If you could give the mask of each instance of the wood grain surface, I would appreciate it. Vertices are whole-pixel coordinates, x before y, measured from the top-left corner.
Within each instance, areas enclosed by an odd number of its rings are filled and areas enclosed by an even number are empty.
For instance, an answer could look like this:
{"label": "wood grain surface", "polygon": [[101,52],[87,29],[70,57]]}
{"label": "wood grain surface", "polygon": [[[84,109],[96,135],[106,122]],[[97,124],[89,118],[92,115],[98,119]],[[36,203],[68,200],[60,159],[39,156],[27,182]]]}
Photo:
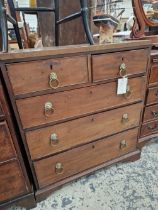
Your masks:
{"label": "wood grain surface", "polygon": [[143,122],[149,121],[153,120],[158,119],[158,104],[154,105],[146,107],[145,108]]}
{"label": "wood grain surface", "polygon": [[[117,87],[117,83],[115,82],[83,88],[52,94],[40,96],[24,99],[18,100],[16,101],[18,109],[19,114],[22,122],[23,128],[29,128],[40,125],[44,125],[47,123],[56,122],[60,120],[68,119],[72,117],[77,117],[96,112],[116,107],[122,105],[126,105],[127,103],[131,103],[143,100],[144,94],[145,77],[134,78],[129,80],[129,84],[131,91],[131,95],[128,99],[123,95],[116,95]],[[55,112],[51,112],[47,117],[45,114],[45,104],[48,102],[52,103]]]}
{"label": "wood grain surface", "polygon": [[106,80],[119,77],[120,76],[119,72],[120,68],[120,66],[123,62],[126,66],[126,73],[127,75],[131,75],[141,73],[147,72],[146,71],[148,59],[148,50],[146,49],[140,49],[142,50],[137,50],[127,51],[115,53],[109,53],[105,54],[97,55],[92,56],[92,62],[93,76],[93,80],[95,81]]}
{"label": "wood grain surface", "polygon": [[147,100],[146,104],[148,105],[156,103],[158,103],[158,86],[150,88],[148,90],[147,96]]}
{"label": "wood grain surface", "polygon": [[16,157],[15,148],[14,150],[13,141],[11,135],[6,122],[0,122],[0,162],[6,161],[13,158],[14,157]]}
{"label": "wood grain surface", "polygon": [[87,56],[74,56],[76,57],[61,58],[63,59],[57,58],[59,59],[51,59],[40,61],[24,62],[13,64],[11,64],[7,65],[7,68],[9,77],[12,87],[13,91],[15,95],[40,91],[51,89],[52,89],[49,84],[50,79],[50,75],[52,72],[56,73],[58,81],[59,81],[59,87],[69,86],[72,85],[84,83],[88,82]]}
{"label": "wood grain surface", "polygon": [[[40,187],[43,187],[56,182],[65,178],[76,174],[90,168],[103,163],[107,161],[118,157],[122,155],[136,150],[137,135],[138,129],[134,129],[108,138],[92,143],[86,145],[60,154],[34,163],[35,169]],[[55,169],[55,167],[57,163],[62,163],[63,167],[63,173],[61,174],[56,174]],[[124,149],[120,149],[120,143],[122,140],[126,140],[127,144],[127,145]]]}
{"label": "wood grain surface", "polygon": [[154,121],[142,124],[141,131],[140,137],[141,136],[142,137],[151,135],[155,133],[158,133],[158,120],[156,120]]}
{"label": "wood grain surface", "polygon": [[[137,104],[109,111],[96,114],[86,117],[52,126],[46,127],[47,128],[38,129],[34,131],[26,132],[26,138],[29,149],[32,159],[42,158],[48,155],[54,154],[74,147],[83,144],[114,134],[139,125],[139,120],[140,114],[142,107],[142,103]],[[58,144],[51,144],[51,138],[50,138],[53,133],[57,134],[58,140]],[[128,114],[128,120],[124,123],[122,119],[124,114]]]}
{"label": "wood grain surface", "polygon": [[151,70],[149,80],[149,85],[157,84],[158,82],[158,65],[153,65],[151,68]]}
{"label": "wood grain surface", "polygon": [[121,43],[115,43],[103,45],[97,45],[99,44],[91,45],[86,44],[82,45],[73,45],[57,47],[50,47],[31,49],[17,50],[11,51],[7,53],[0,53],[0,60],[4,60],[7,61],[15,59],[28,59],[26,58],[33,59],[37,59],[37,57],[58,55],[63,55],[81,53],[87,53],[91,52],[94,54],[98,53],[100,51],[104,52],[102,53],[111,52],[122,51],[127,50],[144,48],[148,48],[150,54],[150,50],[149,47],[151,46],[151,42],[147,40],[134,40],[132,41],[125,41]]}
{"label": "wood grain surface", "polygon": [[10,199],[14,198],[27,193],[28,191],[27,187],[25,183],[23,175],[19,164],[18,161],[14,161],[6,164],[1,165],[0,168],[0,202]]}

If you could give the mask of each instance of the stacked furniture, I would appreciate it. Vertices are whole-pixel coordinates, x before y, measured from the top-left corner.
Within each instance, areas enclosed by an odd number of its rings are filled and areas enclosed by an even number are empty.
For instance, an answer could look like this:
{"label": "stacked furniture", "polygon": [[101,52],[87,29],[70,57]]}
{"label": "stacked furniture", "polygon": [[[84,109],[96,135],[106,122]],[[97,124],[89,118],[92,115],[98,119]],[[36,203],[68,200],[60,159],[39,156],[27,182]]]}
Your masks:
{"label": "stacked furniture", "polygon": [[[131,161],[138,159],[141,152],[138,146],[138,137],[139,125],[144,103],[146,83],[147,81],[147,66],[150,53],[150,42],[146,41],[132,41],[118,44],[100,45],[83,45],[31,50],[26,50],[2,54],[1,57],[2,73],[20,132],[22,141],[29,161],[35,187],[35,192],[36,200],[39,201],[46,197],[51,191],[64,184],[81,176],[101,168],[118,162]],[[117,95],[117,88],[118,78],[128,77],[127,93]]]}
{"label": "stacked furniture", "polygon": [[157,50],[152,50],[151,53],[151,57],[150,61],[148,79],[148,83],[146,91],[146,98],[145,102],[144,113],[143,115],[141,129],[139,141],[140,145],[142,145],[152,138],[158,136],[158,54]]}
{"label": "stacked furniture", "polygon": [[35,201],[32,187],[28,178],[22,157],[19,146],[12,120],[11,114],[8,105],[2,85],[1,80],[0,83],[0,209],[6,208],[14,203],[24,206],[28,208],[35,206]]}
{"label": "stacked furniture", "polygon": [[[140,0],[132,0],[133,8],[136,19],[133,26],[132,30],[131,37],[138,39],[142,39],[150,40],[152,43],[152,48],[149,66],[148,77],[148,83],[146,89],[146,96],[142,118],[140,129],[139,138],[138,143],[139,141],[139,147],[143,146],[150,140],[154,137],[158,136],[158,55],[157,46],[158,40],[157,29],[158,25],[156,13],[158,6],[155,0],[150,2],[151,10],[153,10],[152,13],[148,14],[150,9],[145,7],[145,3],[146,4],[146,6],[148,1]],[[148,27],[149,31],[145,29],[147,29]]]}

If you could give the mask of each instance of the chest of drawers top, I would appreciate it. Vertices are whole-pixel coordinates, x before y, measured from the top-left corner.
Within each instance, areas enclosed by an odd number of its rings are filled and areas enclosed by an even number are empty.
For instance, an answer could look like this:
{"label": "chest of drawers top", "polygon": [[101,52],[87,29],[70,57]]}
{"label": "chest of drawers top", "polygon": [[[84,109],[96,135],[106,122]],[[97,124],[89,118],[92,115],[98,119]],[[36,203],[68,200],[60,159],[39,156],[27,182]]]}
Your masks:
{"label": "chest of drawers top", "polygon": [[62,47],[49,49],[27,51],[27,50],[20,52],[7,54],[0,56],[0,59],[5,63],[12,89],[14,94],[17,99],[25,97],[38,95],[46,92],[50,93],[62,90],[83,86],[89,83],[96,83],[102,81],[109,81],[120,77],[119,69],[122,63],[126,65],[126,74],[129,76],[145,72],[149,51],[149,44],[146,40],[138,44],[137,42],[129,42],[121,44],[89,46]]}

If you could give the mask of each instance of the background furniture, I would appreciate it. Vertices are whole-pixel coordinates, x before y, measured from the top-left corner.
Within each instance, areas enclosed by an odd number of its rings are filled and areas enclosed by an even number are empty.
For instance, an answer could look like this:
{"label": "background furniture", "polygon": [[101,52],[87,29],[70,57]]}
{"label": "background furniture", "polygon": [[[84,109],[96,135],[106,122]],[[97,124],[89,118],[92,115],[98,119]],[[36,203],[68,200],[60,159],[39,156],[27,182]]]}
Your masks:
{"label": "background furniture", "polygon": [[[147,41],[132,41],[120,44],[116,44],[87,46],[72,46],[39,50],[33,50],[8,53],[1,55],[3,77],[5,81],[14,112],[23,141],[34,179],[36,200],[39,201],[45,198],[51,191],[64,184],[74,179],[105,166],[115,163],[138,159],[140,156],[140,151],[137,140],[140,120],[143,107],[146,83],[146,74],[147,66],[150,50],[150,43]],[[126,74],[128,75],[129,81],[126,94],[117,95],[117,79]]]}
{"label": "background furniture", "polygon": [[33,190],[32,186],[30,184],[27,173],[21,153],[19,143],[22,140],[17,138],[17,131],[18,129],[13,126],[13,122],[12,115],[9,108],[6,97],[6,94],[3,89],[2,80],[0,80],[0,155],[0,209],[4,209],[9,207],[9,206],[14,204],[25,207],[29,209],[36,206]]}
{"label": "background furniture", "polygon": [[[158,26],[158,15],[157,11],[158,9],[158,5],[156,1],[150,2],[146,0],[132,0],[133,7],[135,16],[136,17],[135,22],[133,26],[131,37],[136,38],[140,38],[147,39],[151,40],[154,45],[156,45],[158,42],[158,36],[156,36],[158,33],[157,34]],[[146,28],[149,27],[149,31],[147,33]],[[145,7],[145,4],[148,5],[146,9]],[[151,5],[150,7],[148,6]]]}
{"label": "background furniture", "polygon": [[[54,12],[55,14],[55,42],[57,47],[59,44],[59,31],[58,27],[60,24],[68,22],[80,17],[82,17],[82,21],[83,23],[84,29],[87,39],[90,44],[94,44],[93,38],[91,33],[90,30],[89,24],[88,7],[87,0],[80,0],[80,11],[78,12],[67,16],[62,19],[59,20],[59,11],[58,13],[59,7],[59,2],[58,0],[54,0],[55,4],[54,3],[55,8],[52,9],[48,8],[41,7],[33,8],[15,8],[14,5],[13,0],[8,0],[8,3],[10,11],[12,18],[17,22],[13,23],[13,24],[17,39],[19,47],[21,50],[23,47],[22,41],[21,39],[19,30],[18,25],[17,17],[16,16],[16,12],[22,12],[24,17],[25,17],[24,14],[36,14],[36,15],[41,12]],[[6,15],[4,10],[3,14],[3,18],[1,22],[2,24],[3,33],[2,36],[4,44],[3,44],[5,48],[4,51],[5,51],[9,50],[7,49],[8,39],[4,37],[8,36],[7,35],[7,27],[5,15]],[[25,27],[26,29],[26,25],[25,18],[24,19]],[[1,6],[0,4],[0,8],[3,8],[2,4]]]}
{"label": "background furniture", "polygon": [[[158,101],[158,78],[157,80],[158,74],[158,53],[156,49],[157,48],[158,40],[158,35],[157,37],[158,31],[157,29],[158,25],[158,19],[157,12],[158,4],[155,2],[151,3],[147,1],[137,0],[133,0],[134,11],[136,16],[136,21],[133,27],[133,33],[134,37],[139,38],[148,39],[152,41],[152,47],[153,49],[150,56],[150,59],[148,75],[148,84],[146,88],[146,97],[141,123],[141,127],[138,141],[140,146],[141,147],[151,139],[154,137],[158,136],[158,105],[157,107]],[[145,11],[145,9],[143,6],[145,3],[149,5],[152,5],[152,10],[151,8]],[[145,27],[150,27],[151,32],[150,30],[149,32],[145,32]],[[148,10],[151,11],[148,15]]]}
{"label": "background furniture", "polygon": [[152,50],[151,53],[151,58],[150,60],[151,62],[149,66],[148,79],[148,85],[146,91],[146,97],[144,110],[143,115],[143,119],[142,119],[140,135],[139,140],[140,145],[143,145],[151,139],[158,136],[158,54],[157,50]]}
{"label": "background furniture", "polygon": [[[21,7],[16,8],[14,4],[13,0],[7,0],[11,15],[16,21],[16,24],[13,24],[17,39],[19,47],[21,50],[23,47],[22,40],[20,35],[19,26],[18,28],[17,12],[22,12],[23,19],[24,21],[24,25],[27,37],[27,41],[28,39],[28,34],[27,25],[25,19],[25,14],[36,15],[37,17],[39,13],[44,12],[51,13],[53,13],[51,12],[56,13],[55,8],[38,7],[34,8],[23,7],[19,8]],[[53,25],[53,20],[52,23]],[[51,22],[50,23],[51,25]]]}
{"label": "background furniture", "polygon": [[[82,17],[78,17],[62,24],[56,25],[56,37],[58,37],[58,39],[56,45],[62,46],[67,45],[82,44],[87,43],[87,39],[85,33],[82,21]],[[40,13],[38,17],[39,19],[40,31],[42,39],[43,45],[49,47],[55,45],[55,24],[49,25],[51,24],[49,23],[53,21],[55,22],[55,17],[53,17],[53,13],[51,16],[46,13]],[[80,1],[78,0],[71,0],[71,2],[68,0],[58,0],[57,2],[58,12],[56,16],[56,20],[60,20],[63,19],[71,14],[78,13],[79,13],[81,7],[80,5]],[[53,5],[53,1],[48,0],[42,1],[44,0],[37,0],[37,6],[41,7],[48,7]],[[88,19],[90,23],[90,27],[91,29],[92,16],[91,12],[92,12],[90,8],[92,4],[92,0],[88,0],[89,15]]]}

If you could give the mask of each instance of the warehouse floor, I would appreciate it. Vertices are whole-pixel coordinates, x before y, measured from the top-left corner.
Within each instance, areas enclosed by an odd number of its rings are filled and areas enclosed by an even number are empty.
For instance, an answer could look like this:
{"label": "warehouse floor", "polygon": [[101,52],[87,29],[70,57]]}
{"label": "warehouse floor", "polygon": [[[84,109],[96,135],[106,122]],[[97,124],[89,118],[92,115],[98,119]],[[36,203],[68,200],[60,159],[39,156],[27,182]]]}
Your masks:
{"label": "warehouse floor", "polygon": [[[61,189],[52,194],[48,199],[38,204],[34,210],[101,210],[158,210],[158,139],[154,139],[154,140],[144,147],[142,154],[141,159],[137,161],[132,163],[118,164],[98,171],[88,176],[82,178],[65,186]],[[22,208],[13,208],[9,210],[23,210]]]}

